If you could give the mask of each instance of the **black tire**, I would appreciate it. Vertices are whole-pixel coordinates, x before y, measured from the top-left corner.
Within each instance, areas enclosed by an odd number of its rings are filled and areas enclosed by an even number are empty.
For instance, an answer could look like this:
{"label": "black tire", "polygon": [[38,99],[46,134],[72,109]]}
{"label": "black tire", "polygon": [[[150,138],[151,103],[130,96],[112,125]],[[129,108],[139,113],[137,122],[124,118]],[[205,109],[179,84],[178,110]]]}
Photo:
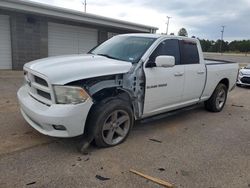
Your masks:
{"label": "black tire", "polygon": [[[226,102],[227,98],[228,89],[227,88],[224,84],[220,83],[219,83],[215,89],[212,95],[209,99],[210,100],[205,101],[205,107],[208,111],[213,112],[218,112],[222,111]],[[219,96],[222,94],[223,92],[223,96]],[[221,100],[218,99],[221,98]]]}
{"label": "black tire", "polygon": [[[110,98],[112,99],[105,100],[95,105],[91,111],[87,124],[88,130],[92,133],[95,142],[98,147],[109,147],[114,146],[120,144],[125,141],[128,136],[131,129],[134,123],[134,118],[132,109],[130,103],[120,99],[114,99]],[[114,142],[109,139],[110,137],[114,138]],[[104,129],[110,126],[110,129],[104,130]],[[124,131],[122,135],[121,133],[122,129]],[[115,122],[115,116],[117,117]],[[112,135],[113,132],[113,137],[108,134]],[[120,122],[125,121],[122,123]]]}

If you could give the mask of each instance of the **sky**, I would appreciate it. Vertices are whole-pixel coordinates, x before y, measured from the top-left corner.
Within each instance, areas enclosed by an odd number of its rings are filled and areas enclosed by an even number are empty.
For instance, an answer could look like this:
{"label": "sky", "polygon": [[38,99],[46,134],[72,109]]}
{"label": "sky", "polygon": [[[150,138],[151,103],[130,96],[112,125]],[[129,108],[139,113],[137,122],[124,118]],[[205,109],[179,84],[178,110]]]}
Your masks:
{"label": "sky", "polygon": [[[250,0],[197,0],[193,1],[185,0],[105,0],[87,0],[87,13],[90,13],[122,20],[158,27],[159,29],[156,33],[165,33],[167,25],[167,16],[170,16],[169,33],[173,33],[177,34],[180,28],[186,28],[189,36],[195,36],[203,39],[216,40],[221,37],[221,26],[225,25],[224,39],[228,41],[246,39],[250,39]],[[83,0],[30,0],[33,1],[80,11],[84,11],[84,5],[82,4]]]}

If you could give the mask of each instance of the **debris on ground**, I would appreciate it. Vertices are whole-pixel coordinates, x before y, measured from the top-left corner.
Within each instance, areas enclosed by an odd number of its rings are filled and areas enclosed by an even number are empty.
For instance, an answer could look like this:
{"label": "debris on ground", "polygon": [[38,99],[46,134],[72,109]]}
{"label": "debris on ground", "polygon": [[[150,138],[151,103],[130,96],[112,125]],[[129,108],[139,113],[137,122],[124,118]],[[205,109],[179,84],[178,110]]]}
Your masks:
{"label": "debris on ground", "polygon": [[85,162],[89,160],[89,157],[84,160]]}
{"label": "debris on ground", "polygon": [[78,161],[82,161],[82,160],[79,156],[77,160]]}
{"label": "debris on ground", "polygon": [[162,172],[163,171],[165,171],[165,168],[158,168],[158,170]]}
{"label": "debris on ground", "polygon": [[26,184],[27,186],[32,185],[36,183],[36,181],[34,181]]}
{"label": "debris on ground", "polygon": [[130,173],[131,172],[142,177],[158,184],[168,188],[173,188],[173,185],[170,183],[166,181],[153,177],[150,176],[137,171],[132,169],[130,169]]}
{"label": "debris on ground", "polygon": [[155,139],[150,139],[148,140],[152,141],[159,143],[162,143],[162,141]]}
{"label": "debris on ground", "polygon": [[245,107],[242,105],[238,105],[232,104],[233,107]]}
{"label": "debris on ground", "polygon": [[110,178],[105,177],[98,175],[94,176],[99,180],[103,181],[110,180]]}

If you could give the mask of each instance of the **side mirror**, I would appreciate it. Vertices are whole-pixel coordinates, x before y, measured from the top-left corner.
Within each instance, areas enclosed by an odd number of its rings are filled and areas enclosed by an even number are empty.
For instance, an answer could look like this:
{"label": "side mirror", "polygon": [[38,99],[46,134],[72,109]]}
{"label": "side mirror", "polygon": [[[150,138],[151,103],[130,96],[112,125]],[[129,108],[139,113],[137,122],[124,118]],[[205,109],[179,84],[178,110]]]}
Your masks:
{"label": "side mirror", "polygon": [[175,57],[173,56],[159,56],[157,57],[156,58],[155,63],[157,67],[163,67],[168,68],[166,67],[171,67],[175,66]]}

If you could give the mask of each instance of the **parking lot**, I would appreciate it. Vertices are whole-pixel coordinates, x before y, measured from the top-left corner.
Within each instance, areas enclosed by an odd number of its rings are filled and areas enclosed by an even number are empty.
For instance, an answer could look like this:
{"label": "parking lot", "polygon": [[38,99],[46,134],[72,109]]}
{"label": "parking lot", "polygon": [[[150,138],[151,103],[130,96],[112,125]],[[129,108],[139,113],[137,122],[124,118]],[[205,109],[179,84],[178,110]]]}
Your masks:
{"label": "parking lot", "polygon": [[[23,119],[19,111],[16,96],[16,92],[23,82],[23,71],[0,71],[0,78],[0,187],[119,187],[161,187],[128,171],[134,169],[149,175],[162,179],[171,183],[176,187],[199,188],[250,188],[250,88],[238,87],[230,93],[224,110],[220,113],[212,113],[205,111],[202,105],[183,110],[177,113],[164,114],[141,122],[137,122],[127,140],[122,144],[113,148],[99,149],[94,146],[90,147],[89,155],[83,155],[77,152],[76,145],[79,140],[78,138],[66,139],[51,138],[40,134],[31,128]],[[241,63],[247,63],[244,59]],[[106,180],[99,177],[107,178]]]}

